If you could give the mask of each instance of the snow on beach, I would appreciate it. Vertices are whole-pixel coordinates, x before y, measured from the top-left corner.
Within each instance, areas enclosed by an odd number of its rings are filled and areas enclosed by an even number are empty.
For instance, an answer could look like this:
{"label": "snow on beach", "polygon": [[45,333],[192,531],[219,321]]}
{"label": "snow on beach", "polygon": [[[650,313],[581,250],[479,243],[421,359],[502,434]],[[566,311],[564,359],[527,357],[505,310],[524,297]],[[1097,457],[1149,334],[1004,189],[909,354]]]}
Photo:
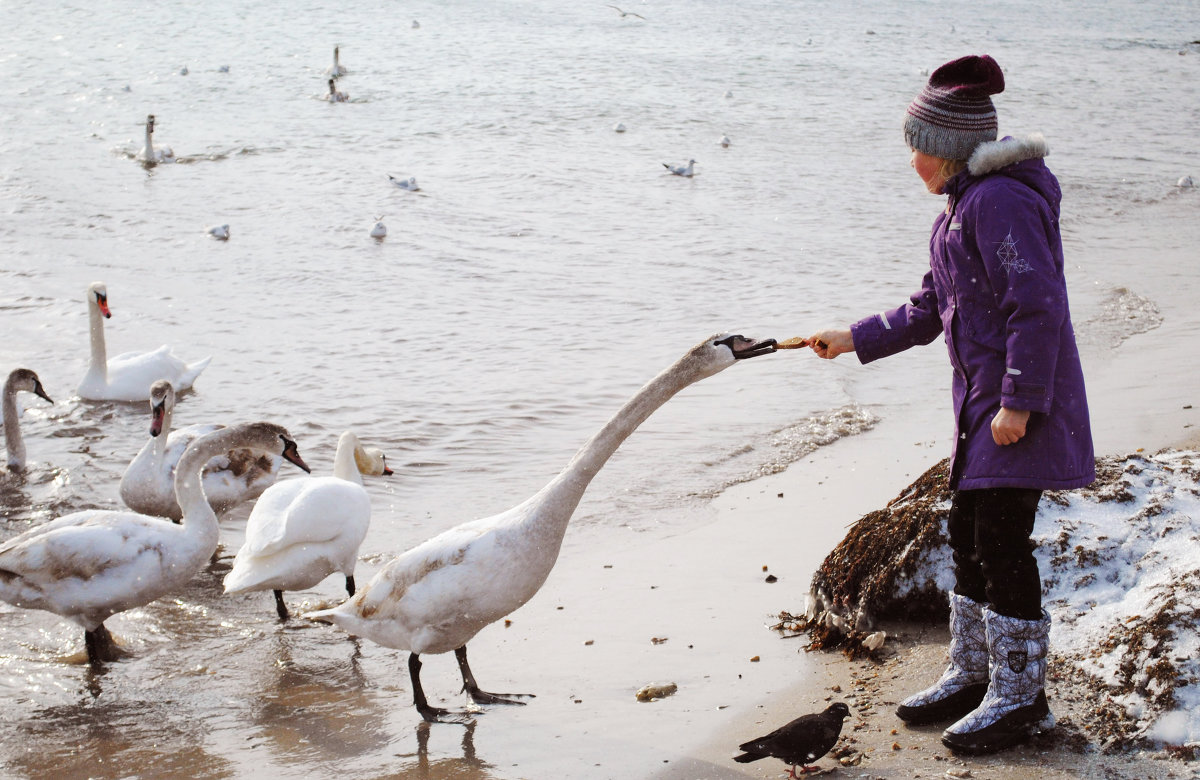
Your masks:
{"label": "snow on beach", "polygon": [[[1166,450],[1156,453],[1098,458],[1096,483],[1083,489],[1047,492],[1042,499],[1033,536],[1043,581],[1044,605],[1053,618],[1049,687],[1053,695],[1087,700],[1073,724],[1102,749],[1161,745],[1190,756],[1200,744],[1200,639],[1195,628],[1200,612],[1200,451]],[[863,645],[881,618],[945,620],[947,591],[952,584],[946,540],[947,462],[941,461],[884,508],[863,517],[817,570],[804,619],[784,614],[781,628],[808,629],[814,648],[844,646],[852,655],[867,652]]]}

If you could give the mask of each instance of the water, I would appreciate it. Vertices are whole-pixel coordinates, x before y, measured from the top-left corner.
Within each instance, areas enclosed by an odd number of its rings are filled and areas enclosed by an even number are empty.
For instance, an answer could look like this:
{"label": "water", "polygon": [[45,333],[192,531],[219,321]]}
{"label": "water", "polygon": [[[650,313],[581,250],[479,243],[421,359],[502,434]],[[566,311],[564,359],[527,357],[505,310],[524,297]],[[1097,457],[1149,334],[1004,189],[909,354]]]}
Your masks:
{"label": "water", "polygon": [[[1120,338],[1121,311],[1139,311],[1142,329],[1157,327],[1156,312],[1124,268],[1088,264],[1091,232],[1132,209],[1178,205],[1177,178],[1199,173],[1200,68],[1199,12],[1193,3],[1092,2],[1060,8],[1025,2],[996,3],[950,20],[941,4],[683,0],[630,6],[648,20],[622,19],[604,4],[411,2],[382,12],[377,4],[212,3],[147,10],[137,4],[3,4],[0,187],[6,218],[0,226],[0,368],[33,367],[57,404],[22,399],[30,476],[0,485],[7,535],[79,507],[116,506],[118,478],[147,435],[145,405],[82,403],[72,395],[88,361],[84,287],[105,280],[114,314],[106,326],[110,354],[171,344],[186,358],[215,357],[176,413],[177,423],[270,419],[288,426],[314,470],[329,471],[338,434],[348,428],[387,452],[396,476],[370,482],[375,514],[360,581],[391,555],[459,521],[503,510],[539,489],[636,389],[699,340],[721,330],[782,339],[898,304],[919,279],[928,225],[938,207],[910,170],[898,127],[903,108],[935,65],[967,51],[988,51],[1006,68],[1009,90],[996,98],[1003,133],[1045,132],[1065,193],[1064,218],[1076,325],[1097,354]],[[340,765],[366,776],[430,761],[415,747],[396,759],[392,728],[410,733],[410,712],[373,713],[383,698],[408,699],[401,654],[377,655],[375,675],[346,662],[350,645],[327,630],[278,629],[244,601],[219,598],[219,581],[239,541],[245,509],[226,520],[221,558],[180,597],[113,619],[138,656],[100,680],[56,659],[79,648],[78,630],[53,616],[0,608],[0,696],[10,736],[0,741],[0,767],[13,776],[43,777],[57,761],[94,776],[130,776],[153,762],[161,775],[237,776],[275,746],[330,725],[338,736],[290,754],[294,777]],[[654,535],[706,522],[706,496],[792,460],[947,386],[945,359],[936,347],[905,358],[907,371],[867,372],[787,354],[755,359],[687,389],[643,425],[600,473],[577,512],[565,546],[603,544],[615,527]],[[146,169],[134,160],[147,113],[157,115],[155,143],[171,147],[182,162]],[[334,44],[340,44],[349,104],[321,102]],[[669,176],[660,164],[698,160],[693,180]],[[312,720],[284,727],[277,716],[300,705]],[[401,192],[387,174],[418,177],[422,191]],[[519,777],[497,753],[486,776]],[[229,242],[211,240],[207,226],[230,223]],[[390,230],[381,243],[367,236],[377,218]],[[310,596],[337,599],[335,577]],[[117,758],[121,770],[105,770],[97,757]]]}

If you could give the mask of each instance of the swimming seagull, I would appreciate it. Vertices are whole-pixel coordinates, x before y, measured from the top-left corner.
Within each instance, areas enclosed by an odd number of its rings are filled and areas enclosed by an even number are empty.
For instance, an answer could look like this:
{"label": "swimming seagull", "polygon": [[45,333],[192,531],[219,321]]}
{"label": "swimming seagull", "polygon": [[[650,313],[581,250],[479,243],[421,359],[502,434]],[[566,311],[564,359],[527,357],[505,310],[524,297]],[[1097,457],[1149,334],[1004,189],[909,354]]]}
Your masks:
{"label": "swimming seagull", "polygon": [[614,125],[613,130],[617,133],[622,133],[626,132],[626,127],[623,123],[619,122]]}
{"label": "swimming seagull", "polygon": [[731,145],[731,141],[727,135],[722,135],[718,141],[721,146],[727,148]]}
{"label": "swimming seagull", "polygon": [[412,29],[419,29],[421,26],[419,22],[419,21],[414,19],[412,23]]}
{"label": "swimming seagull", "polygon": [[833,748],[840,734],[844,719],[849,717],[849,709],[845,703],[836,702],[820,713],[803,715],[768,734],[740,745],[739,749],[746,752],[733,758],[738,763],[748,763],[768,757],[775,757],[791,765],[788,774],[788,778],[796,778],[796,764],[801,766],[800,774],[819,771],[816,766],[808,766]]}
{"label": "swimming seagull", "polygon": [[207,233],[216,239],[224,241],[228,240],[230,236],[230,227],[227,223],[220,225],[216,225],[208,228]]}
{"label": "swimming seagull", "polygon": [[1193,178],[1190,176],[1186,175],[1177,180],[1177,186],[1184,189],[1191,188],[1195,186]]}
{"label": "swimming seagull", "polygon": [[377,239],[381,239],[387,236],[387,228],[382,221],[377,221],[370,232],[370,236]]}
{"label": "swimming seagull", "polygon": [[[421,655],[454,652],[467,695],[476,703],[523,704],[517,698],[529,694],[497,694],[480,690],[468,663],[466,645],[477,633],[535,597],[555,565],[571,517],[588,486],[619,446],[657,409],[686,387],[750,358],[775,352],[775,342],[722,333],[703,340],[639,390],[576,454],[566,467],[536,494],[504,512],[455,526],[398,556],[381,569],[363,589],[337,607],[309,613],[307,617],[330,620],[345,631],[388,647],[409,652],[408,665],[415,707],[426,721],[463,720],[463,716],[429,705],[420,681]],[[644,338],[627,346],[638,351],[646,346]]]}
{"label": "swimming seagull", "polygon": [[388,179],[395,185],[401,189],[412,191],[417,191],[420,189],[414,176],[403,179],[399,179],[389,174]]}
{"label": "swimming seagull", "polygon": [[662,164],[671,174],[686,177],[693,177],[693,167],[696,162],[694,159],[690,159],[686,165],[672,165],[665,163]]}
{"label": "swimming seagull", "polygon": [[635,17],[639,19],[645,20],[645,17],[633,12],[625,11],[614,5],[606,4],[608,8],[609,7],[615,9],[619,13],[621,18],[629,17],[630,16]]}

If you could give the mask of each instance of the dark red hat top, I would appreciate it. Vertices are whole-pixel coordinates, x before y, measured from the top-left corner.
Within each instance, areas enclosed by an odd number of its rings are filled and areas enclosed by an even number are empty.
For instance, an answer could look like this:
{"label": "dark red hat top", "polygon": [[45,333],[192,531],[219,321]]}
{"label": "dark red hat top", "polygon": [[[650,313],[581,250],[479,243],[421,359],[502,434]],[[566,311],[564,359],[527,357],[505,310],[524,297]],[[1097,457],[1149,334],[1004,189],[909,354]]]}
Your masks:
{"label": "dark red hat top", "polygon": [[1003,71],[993,58],[986,54],[965,56],[942,65],[933,72],[927,84],[930,88],[963,97],[983,97],[1003,92],[1005,85]]}

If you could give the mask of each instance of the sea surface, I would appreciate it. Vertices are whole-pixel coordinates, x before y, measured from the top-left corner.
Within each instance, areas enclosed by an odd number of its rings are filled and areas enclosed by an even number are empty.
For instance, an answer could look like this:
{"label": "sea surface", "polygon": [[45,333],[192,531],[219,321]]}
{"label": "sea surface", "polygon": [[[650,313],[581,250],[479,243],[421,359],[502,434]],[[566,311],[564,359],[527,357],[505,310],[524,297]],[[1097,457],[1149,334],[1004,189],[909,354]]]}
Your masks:
{"label": "sea surface", "polygon": [[[938,64],[966,53],[991,53],[1005,69],[1008,89],[995,97],[1003,134],[1045,133],[1064,192],[1063,223],[1074,319],[1087,360],[1160,322],[1154,300],[1138,292],[1135,261],[1095,263],[1097,230],[1132,210],[1170,208],[1196,193],[1176,185],[1187,174],[1200,183],[1200,5],[1189,2],[1000,2],[968,6],[906,1],[663,0],[623,6],[531,0],[330,4],[214,0],[201,4],[0,2],[0,323],[0,371],[34,368],[55,404],[21,396],[29,474],[0,480],[0,538],[77,509],[117,506],[121,473],[148,437],[149,404],[83,402],[74,393],[89,361],[85,287],[105,281],[113,314],[105,329],[109,355],[171,344],[182,357],[213,361],[175,410],[176,425],[266,419],[288,426],[315,473],[329,472],[338,435],[346,429],[386,451],[395,476],[368,481],[374,512],[359,582],[395,554],[459,522],[501,511],[539,490],[635,391],[700,340],[720,331],[783,339],[901,304],[926,268],[927,228],[941,206],[913,174],[899,128],[904,108]],[[320,628],[277,630],[268,596],[225,598],[219,592],[250,508],[226,517],[219,556],[186,593],[110,621],[135,658],[100,676],[63,660],[81,649],[81,630],[53,615],[0,607],[0,775],[15,777],[443,776],[414,743],[408,707],[377,712],[370,680],[386,672],[408,699],[403,653],[376,656],[367,670],[346,662],[345,637]],[[937,346],[905,357],[902,370],[863,370],[796,352],[756,358],[684,390],[643,425],[602,469],[577,511],[564,546],[636,543],[637,535],[673,533],[709,521],[708,499],[923,400],[943,397],[950,371]],[[172,148],[176,161],[148,167],[136,158],[152,113],[155,145]],[[502,751],[476,777],[545,777],[544,768],[505,762]],[[334,45],[341,48],[343,104],[323,100]],[[341,597],[337,577],[294,599],[320,603]],[[673,177],[662,165],[696,160],[694,178]],[[387,177],[417,177],[420,191],[399,190]],[[311,735],[295,722],[297,708],[312,713]],[[388,226],[384,240],[368,235],[377,220]],[[228,242],[206,231],[228,223]]]}

